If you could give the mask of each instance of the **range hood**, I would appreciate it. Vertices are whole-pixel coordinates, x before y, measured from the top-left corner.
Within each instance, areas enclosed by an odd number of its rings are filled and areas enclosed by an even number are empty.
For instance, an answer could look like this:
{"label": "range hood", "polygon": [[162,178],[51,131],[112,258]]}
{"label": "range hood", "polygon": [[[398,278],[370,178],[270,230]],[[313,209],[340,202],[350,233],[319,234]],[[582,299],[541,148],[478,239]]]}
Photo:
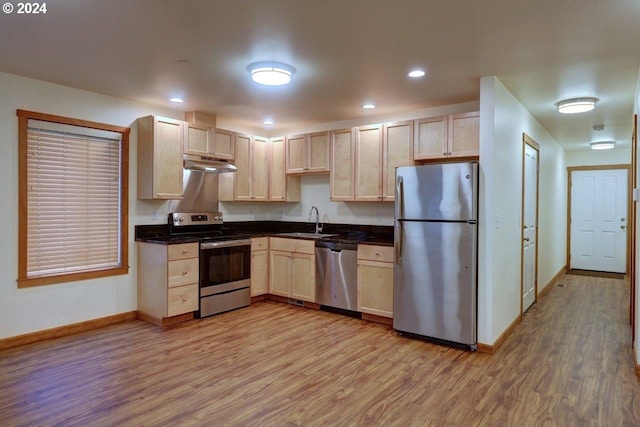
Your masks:
{"label": "range hood", "polygon": [[185,154],[183,157],[183,165],[184,169],[205,172],[215,173],[236,172],[236,166],[226,161],[215,159],[208,157]]}

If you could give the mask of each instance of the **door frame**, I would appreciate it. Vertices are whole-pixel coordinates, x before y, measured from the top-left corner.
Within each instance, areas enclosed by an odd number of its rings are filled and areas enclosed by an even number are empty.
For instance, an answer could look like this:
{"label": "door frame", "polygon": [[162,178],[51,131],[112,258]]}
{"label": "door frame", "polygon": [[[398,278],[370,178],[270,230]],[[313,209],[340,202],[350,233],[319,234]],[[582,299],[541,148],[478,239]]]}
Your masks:
{"label": "door frame", "polygon": [[522,165],[521,172],[522,176],[521,205],[521,219],[520,223],[521,229],[520,241],[521,259],[521,283],[519,299],[520,301],[520,318],[522,318],[524,311],[523,295],[525,286],[524,273],[524,248],[523,244],[524,239],[525,197],[525,168],[526,146],[528,145],[537,152],[536,163],[536,205],[535,220],[536,224],[535,237],[535,264],[534,269],[535,273],[534,286],[534,305],[537,301],[538,291],[538,262],[539,240],[539,209],[540,177],[539,168],[540,170],[540,145],[532,138],[523,132],[522,137]]}
{"label": "door frame", "polygon": [[[566,257],[566,264],[567,270],[571,270],[571,208],[572,204],[571,195],[572,181],[571,176],[573,171],[604,170],[627,170],[627,224],[630,224],[631,214],[632,195],[631,180],[631,164],[613,164],[610,165],[576,166],[567,167],[567,220],[567,241],[566,246],[567,250]],[[629,270],[631,250],[631,227],[627,226],[625,270],[625,275],[629,275]]]}

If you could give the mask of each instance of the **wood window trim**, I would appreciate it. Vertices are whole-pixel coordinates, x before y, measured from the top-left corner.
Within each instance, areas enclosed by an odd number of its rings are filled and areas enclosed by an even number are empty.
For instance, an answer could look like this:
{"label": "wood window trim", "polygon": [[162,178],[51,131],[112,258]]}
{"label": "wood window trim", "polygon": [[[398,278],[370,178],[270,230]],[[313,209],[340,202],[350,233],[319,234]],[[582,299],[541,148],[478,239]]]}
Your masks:
{"label": "wood window trim", "polygon": [[[129,191],[128,182],[129,160],[129,139],[130,131],[129,127],[123,127],[54,115],[17,109],[18,118],[19,160],[19,209],[18,232],[18,287],[23,288],[97,278],[124,274],[128,274],[128,199]],[[27,254],[28,220],[27,216],[28,202],[27,167],[28,155],[27,144],[29,120],[35,120],[113,132],[121,133],[120,192],[121,220],[120,233],[120,266],[104,269],[35,277],[27,277]]]}

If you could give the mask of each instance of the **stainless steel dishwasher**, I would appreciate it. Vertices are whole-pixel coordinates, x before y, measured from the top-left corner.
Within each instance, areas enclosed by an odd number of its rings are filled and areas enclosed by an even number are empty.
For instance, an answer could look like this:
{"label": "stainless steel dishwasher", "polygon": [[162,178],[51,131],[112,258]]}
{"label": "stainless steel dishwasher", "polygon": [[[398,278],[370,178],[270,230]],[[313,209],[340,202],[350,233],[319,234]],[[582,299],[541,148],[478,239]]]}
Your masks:
{"label": "stainless steel dishwasher", "polygon": [[317,303],[324,306],[357,312],[357,244],[353,243],[328,242],[316,241],[316,295]]}

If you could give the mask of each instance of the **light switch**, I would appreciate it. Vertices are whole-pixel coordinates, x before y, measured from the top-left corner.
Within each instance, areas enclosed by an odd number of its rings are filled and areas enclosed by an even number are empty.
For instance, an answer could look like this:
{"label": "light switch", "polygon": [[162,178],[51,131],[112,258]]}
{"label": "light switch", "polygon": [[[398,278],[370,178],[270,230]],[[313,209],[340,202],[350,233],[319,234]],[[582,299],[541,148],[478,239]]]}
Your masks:
{"label": "light switch", "polygon": [[502,224],[502,219],[501,215],[497,214],[495,218],[495,227],[496,229],[500,229]]}

